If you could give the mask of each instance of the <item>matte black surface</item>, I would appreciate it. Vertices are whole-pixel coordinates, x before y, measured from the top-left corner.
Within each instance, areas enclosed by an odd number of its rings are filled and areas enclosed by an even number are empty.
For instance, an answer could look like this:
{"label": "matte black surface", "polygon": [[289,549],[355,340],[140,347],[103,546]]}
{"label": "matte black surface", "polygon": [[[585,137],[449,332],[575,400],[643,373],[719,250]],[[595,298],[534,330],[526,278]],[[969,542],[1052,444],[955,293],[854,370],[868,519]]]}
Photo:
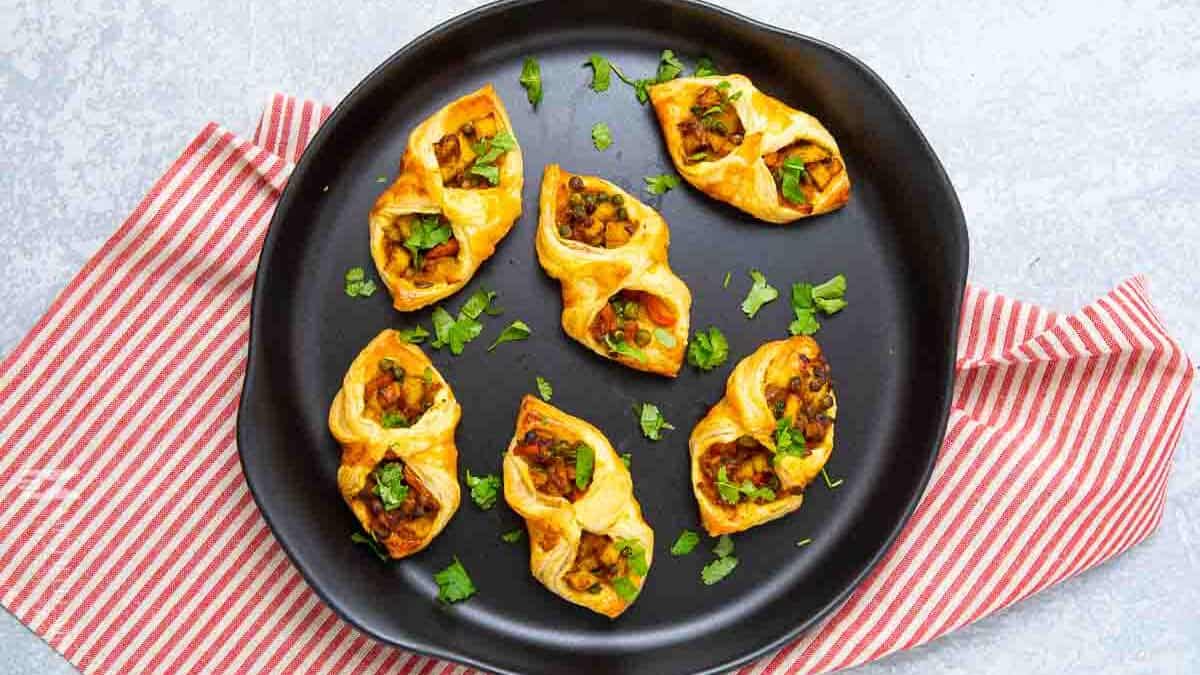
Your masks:
{"label": "matte black surface", "polygon": [[[239,448],[251,490],[274,532],[306,579],[337,612],[375,637],[401,646],[497,671],[528,673],[680,673],[720,671],[747,661],[793,637],[846,596],[886,548],[913,509],[930,472],[947,420],[957,322],[967,265],[967,235],[958,201],[938,161],[898,99],[865,65],[829,45],[764,26],[713,7],[674,0],[505,2],[471,12],[429,32],[390,58],[344,100],[306,151],[284,193],[265,242],[254,292],[250,358],[239,416]],[[429,309],[406,316],[393,311],[384,288],[367,301],[344,296],[342,275],[352,265],[374,272],[368,248],[367,213],[384,186],[376,178],[394,176],[410,130],[433,110],[487,82],[494,83],[509,111],[525,156],[524,216],[466,289],[442,304],[453,312],[481,284],[498,291],[504,315],[486,320],[484,334],[459,357],[426,348],[453,388],[465,412],[457,434],[461,472],[498,473],[521,395],[535,391],[535,374],[552,381],[555,405],[597,424],[620,452],[632,452],[635,492],[656,535],[655,561],[640,600],[616,622],[567,603],[542,588],[529,574],[527,544],[506,545],[498,537],[521,522],[504,504],[481,513],[464,488],[463,506],[429,549],[406,561],[383,564],[348,538],[358,525],[335,488],[339,449],[326,427],[327,409],[353,356],[383,327],[430,326]],[[837,272],[849,277],[848,310],[823,321],[818,338],[832,366],[839,402],[836,445],[828,470],[846,483],[833,492],[817,480],[800,512],[734,537],[741,565],[725,582],[705,588],[698,577],[713,548],[707,537],[691,556],[674,559],[667,550],[683,527],[701,531],[688,477],[687,438],[692,426],[720,396],[731,368],[761,343],[787,336],[790,283],[825,280]],[[615,181],[660,210],[672,229],[671,265],[693,291],[692,328],[721,327],[731,342],[731,357],[723,367],[705,375],[686,366],[677,380],[642,374],[597,357],[562,334],[560,288],[540,270],[533,247],[541,169],[550,162]],[[658,199],[644,193],[642,177],[673,171],[652,111],[615,78],[608,93],[591,92],[585,56],[601,52],[635,78],[652,75],[661,49],[672,48],[691,66],[700,54],[711,55],[722,72],[744,72],[759,88],[819,117],[840,142],[854,186],[845,209],[785,227],[761,223],[684,185]],[[449,608],[436,603],[432,576],[457,554],[479,587],[478,596]],[[739,311],[751,267],[761,268],[782,296],[750,321]],[[656,444],[642,437],[630,407],[639,401],[655,401],[678,428]],[[546,101],[534,111],[516,80],[525,54],[541,60]],[[485,350],[504,325],[518,318],[534,330],[532,339]],[[610,125],[615,143],[603,154],[593,149],[589,129],[598,120]]]}

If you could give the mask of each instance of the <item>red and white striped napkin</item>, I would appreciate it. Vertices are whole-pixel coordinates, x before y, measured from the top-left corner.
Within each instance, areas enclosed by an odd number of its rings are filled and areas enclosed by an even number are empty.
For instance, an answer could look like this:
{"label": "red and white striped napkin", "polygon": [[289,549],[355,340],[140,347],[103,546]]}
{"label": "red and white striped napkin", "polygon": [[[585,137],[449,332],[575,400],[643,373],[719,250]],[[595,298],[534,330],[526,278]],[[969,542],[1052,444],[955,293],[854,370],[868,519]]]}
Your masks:
{"label": "red and white striped napkin", "polygon": [[[461,673],[467,668],[403,652],[375,642],[339,619],[305,583],[276,543],[250,497],[238,461],[233,426],[246,355],[249,302],[256,260],[274,205],[295,161],[330,109],[317,103],[275,95],[250,142],[212,124],[202,131],[0,367],[0,602],[85,673]],[[1190,395],[1194,369],[1150,302],[1142,279],[1134,278],[1072,315],[1059,315],[973,287],[965,294],[953,412],[935,471],[917,511],[887,555],[843,607],[800,640],[741,671],[747,674],[817,673],[859,664],[936,638],[1117,555],[1150,535],[1161,519],[1167,477]]]}

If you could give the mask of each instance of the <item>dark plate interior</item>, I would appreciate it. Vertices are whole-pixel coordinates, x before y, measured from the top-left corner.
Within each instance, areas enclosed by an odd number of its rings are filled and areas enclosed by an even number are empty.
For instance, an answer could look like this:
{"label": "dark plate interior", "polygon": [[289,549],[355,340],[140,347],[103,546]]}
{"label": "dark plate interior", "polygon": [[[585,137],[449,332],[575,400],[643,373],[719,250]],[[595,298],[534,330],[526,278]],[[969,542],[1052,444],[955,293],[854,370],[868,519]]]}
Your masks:
{"label": "dark plate interior", "polygon": [[[681,673],[719,670],[747,660],[795,635],[847,595],[889,543],[910,513],[926,481],[945,425],[959,306],[967,265],[967,234],[953,189],[917,127],[887,87],[861,63],[824,43],[781,32],[715,8],[676,0],[503,2],[452,20],[404,48],[368,77],[338,108],[300,161],[274,216],[254,290],[252,342],[238,429],[243,466],[256,499],[276,535],[309,582],[336,611],[380,640],[499,671],[527,673]],[[481,284],[496,290],[505,311],[461,357],[427,349],[452,386],[465,412],[457,435],[461,472],[498,473],[521,395],[534,391],[535,374],[553,382],[555,404],[600,426],[620,452],[632,452],[635,492],[657,536],[655,563],[640,600],[616,622],[566,603],[539,587],[529,574],[526,545],[503,544],[497,536],[521,523],[505,505],[483,513],[467,499],[446,530],[426,551],[404,562],[383,564],[348,539],[357,524],[335,489],[339,450],[326,428],[327,408],[351,359],[382,328],[429,324],[429,311],[398,315],[384,290],[365,301],[344,296],[341,277],[349,266],[371,267],[365,218],[386,177],[392,177],[412,126],[447,102],[490,81],[505,101],[525,154],[524,216],[466,290],[444,303],[453,311]],[[700,529],[689,484],[686,441],[691,427],[721,395],[729,370],[762,342],[787,336],[789,283],[824,280],[837,272],[849,276],[849,309],[825,321],[818,337],[833,367],[840,412],[830,472],[846,480],[835,492],[816,482],[799,513],[734,537],[741,565],[728,579],[710,588],[700,584],[699,569],[711,558],[709,541],[687,558],[672,558],[666,550],[682,528]],[[671,265],[693,290],[692,327],[720,326],[731,342],[731,359],[712,374],[686,368],[676,381],[634,372],[598,358],[561,333],[559,288],[539,268],[532,245],[542,167],[550,163],[612,179],[660,210],[672,228]],[[634,76],[652,75],[661,49],[672,48],[689,63],[708,53],[723,72],[745,72],[761,89],[819,117],[839,140],[853,181],[852,201],[842,211],[783,227],[761,224],[687,186],[653,199],[642,190],[642,177],[672,170],[651,109],[637,104],[631,88],[617,82],[603,95],[588,90],[587,54],[601,52]],[[481,591],[467,603],[445,608],[434,601],[433,572],[459,556]],[[751,266],[762,270],[783,295],[751,321],[739,311]],[[655,401],[678,428],[657,444],[642,438],[630,408],[638,401]],[[526,54],[541,60],[546,102],[533,111],[516,79]],[[519,317],[535,330],[533,339],[484,351],[503,326]],[[593,150],[589,128],[599,120],[611,126],[615,144],[604,153]]]}

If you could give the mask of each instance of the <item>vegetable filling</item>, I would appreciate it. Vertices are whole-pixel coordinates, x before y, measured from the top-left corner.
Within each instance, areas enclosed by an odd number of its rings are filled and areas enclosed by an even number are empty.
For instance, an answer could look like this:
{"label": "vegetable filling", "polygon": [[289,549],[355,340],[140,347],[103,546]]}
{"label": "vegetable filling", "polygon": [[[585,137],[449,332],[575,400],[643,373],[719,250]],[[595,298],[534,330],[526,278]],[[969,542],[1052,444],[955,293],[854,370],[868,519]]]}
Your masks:
{"label": "vegetable filling", "polygon": [[566,183],[568,190],[559,189],[557,194],[556,221],[558,234],[564,238],[603,248],[617,248],[627,243],[636,231],[638,224],[630,218],[623,194],[610,194],[601,190],[586,189],[582,177],[572,176]]}
{"label": "vegetable filling", "polygon": [[501,129],[494,113],[489,114],[464,123],[457,131],[447,134],[434,143],[434,150],[439,166],[444,186],[452,188],[475,189],[490,188],[499,184],[499,163],[507,152],[516,147],[515,138],[506,130]]}
{"label": "vegetable filling", "polygon": [[364,415],[385,428],[406,428],[415,424],[434,403],[441,384],[433,381],[431,369],[426,368],[425,372],[414,374],[405,372],[395,359],[384,357],[378,363],[379,374],[366,383],[364,394]]}
{"label": "vegetable filling", "polygon": [[744,141],[745,130],[733,103],[740,97],[741,92],[730,93],[730,83],[723,81],[715,86],[702,89],[690,109],[691,115],[678,124],[685,161],[690,164],[721,159],[727,155]]}
{"label": "vegetable filling", "polygon": [[581,536],[574,564],[564,577],[568,586],[579,592],[600,593],[606,586],[613,587],[624,599],[632,589],[632,595],[636,596],[636,588],[631,578],[643,577],[647,571],[644,550],[637,540],[614,541],[610,536],[584,531]]}
{"label": "vegetable filling", "polygon": [[825,148],[807,141],[799,141],[774,152],[766,154],[763,158],[776,183],[780,201],[793,208],[808,212],[812,210],[811,204],[816,198],[844,168],[841,161]]}
{"label": "vegetable filling", "polygon": [[391,537],[399,537],[401,548],[417,545],[423,541],[433,524],[440,507],[439,502],[426,488],[414,472],[400,460],[393,450],[389,449],[383,460],[372,471],[358,497],[370,513],[370,529],[377,541],[383,541]]}
{"label": "vegetable filling", "polygon": [[535,489],[548,496],[561,497],[573,502],[583,497],[591,483],[594,466],[595,456],[593,448],[582,442],[573,442],[559,438],[544,430],[529,430],[514,451],[515,455],[526,460]]}
{"label": "vegetable filling", "polygon": [[732,442],[718,443],[709,447],[701,457],[700,466],[702,477],[700,488],[712,502],[731,509],[743,501],[758,503],[772,502],[785,493],[773,468],[774,453],[752,436],[745,435]]}
{"label": "vegetable filling", "polygon": [[765,397],[777,422],[785,423],[798,434],[789,434],[788,441],[806,447],[818,444],[824,439],[833,422],[827,413],[834,405],[830,375],[830,365],[820,356],[811,360],[807,355],[797,354],[788,358],[793,359],[792,368],[774,368],[765,387]]}
{"label": "vegetable filling", "polygon": [[448,220],[442,214],[407,214],[396,219],[384,229],[385,245],[387,253],[387,266],[390,272],[400,275],[412,282],[414,286],[422,288],[451,281],[458,271],[460,247]]}
{"label": "vegetable filling", "polygon": [[636,350],[650,344],[656,333],[672,327],[677,322],[677,314],[672,306],[654,294],[640,291],[623,290],[613,295],[593,320],[590,331],[595,340],[608,346],[612,355],[629,355],[630,349]]}

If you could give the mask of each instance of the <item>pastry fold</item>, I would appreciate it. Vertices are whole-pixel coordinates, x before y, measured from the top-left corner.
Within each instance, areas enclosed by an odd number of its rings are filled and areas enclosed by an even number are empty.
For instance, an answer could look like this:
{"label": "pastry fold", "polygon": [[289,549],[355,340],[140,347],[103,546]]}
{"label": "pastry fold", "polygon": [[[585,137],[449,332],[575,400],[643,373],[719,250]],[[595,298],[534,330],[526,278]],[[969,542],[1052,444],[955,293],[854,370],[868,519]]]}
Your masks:
{"label": "pastry fold", "polygon": [[[441,108],[412,131],[396,179],[376,200],[370,215],[370,250],[379,274],[399,311],[413,311],[442,299],[460,290],[495,250],[520,215],[523,180],[523,158],[504,105],[490,84]],[[413,251],[404,245],[411,233],[411,221],[418,216],[436,217],[453,231],[452,238],[425,252],[415,261]],[[488,143],[503,131],[511,135],[513,147],[485,166],[495,166],[497,180],[494,185],[483,175],[470,171],[480,157],[472,148],[479,143]],[[469,136],[463,133],[464,127],[473,131]]]}
{"label": "pastry fold", "polygon": [[[669,230],[661,215],[614,184],[598,177],[572,175],[553,163],[545,168],[541,189],[536,247],[539,262],[547,274],[561,283],[563,306],[561,323],[565,332],[594,352],[635,369],[675,377],[683,361],[689,332],[691,293],[683,281],[673,273],[668,262]],[[573,193],[605,197],[598,209],[577,217],[573,231],[562,210],[570,210]],[[629,298],[637,305],[634,320],[614,315],[610,306],[614,297],[628,309]],[[601,221],[602,214],[624,208],[625,219]],[[598,317],[608,330],[596,330]],[[621,341],[633,349],[616,348]],[[613,206],[612,199],[619,199],[621,206]]]}
{"label": "pastry fold", "polygon": [[[735,74],[704,77],[679,78],[649,87],[649,94],[675,167],[688,183],[714,198],[730,204],[762,220],[773,223],[785,223],[838,209],[848,201],[851,184],[835,139],[817,119],[759,91],[746,76]],[[799,187],[806,195],[802,204],[784,199],[784,192],[767,160],[777,162],[794,149],[809,170],[799,172]],[[689,152],[697,143],[684,141],[689,136],[704,138],[718,123],[722,124],[715,153],[705,145],[702,152]],[[740,122],[741,128],[728,129]],[[711,105],[715,96],[718,108]]]}
{"label": "pastry fold", "polygon": [[[337,476],[339,491],[362,525],[395,558],[403,558],[425,548],[443,529],[460,505],[455,433],[462,411],[449,386],[419,347],[405,342],[392,329],[384,329],[358,355],[351,364],[329,410],[328,426],[343,449]],[[383,500],[378,483],[385,465],[392,465],[403,474],[403,500]]]}
{"label": "pastry fold", "polygon": [[[644,519],[638,502],[633,496],[631,475],[605,436],[595,426],[528,395],[520,403],[515,433],[503,460],[504,493],[507,504],[525,519],[529,534],[531,574],[550,591],[571,602],[613,618],[625,611],[640,591],[653,556],[653,532]],[[564,495],[562,484],[555,486],[555,464],[539,464],[538,451],[543,459],[551,456],[553,446],[544,444],[544,438],[576,448],[582,443],[594,451],[594,467],[589,485],[581,492],[573,482],[576,478],[573,464],[566,476],[570,486]],[[589,555],[620,568],[619,576],[631,585],[624,595],[617,590],[614,579],[605,579],[603,571],[593,574],[584,557]],[[621,557],[606,558],[606,552],[587,551],[585,537],[593,541],[607,541],[618,551],[628,549]],[[630,559],[642,556],[645,561],[640,575]]]}
{"label": "pastry fold", "polygon": [[[724,397],[696,424],[689,438],[692,483],[703,526],[712,536],[742,531],[800,509],[804,488],[820,474],[832,451],[837,408],[828,367],[815,340],[803,335],[764,344],[737,364],[727,381]],[[786,435],[792,437],[788,453],[779,452],[780,427],[787,427]],[[725,494],[737,496],[728,500],[716,483],[723,469],[726,479]],[[804,438],[797,449],[796,434]],[[758,491],[767,487],[769,495]]]}

